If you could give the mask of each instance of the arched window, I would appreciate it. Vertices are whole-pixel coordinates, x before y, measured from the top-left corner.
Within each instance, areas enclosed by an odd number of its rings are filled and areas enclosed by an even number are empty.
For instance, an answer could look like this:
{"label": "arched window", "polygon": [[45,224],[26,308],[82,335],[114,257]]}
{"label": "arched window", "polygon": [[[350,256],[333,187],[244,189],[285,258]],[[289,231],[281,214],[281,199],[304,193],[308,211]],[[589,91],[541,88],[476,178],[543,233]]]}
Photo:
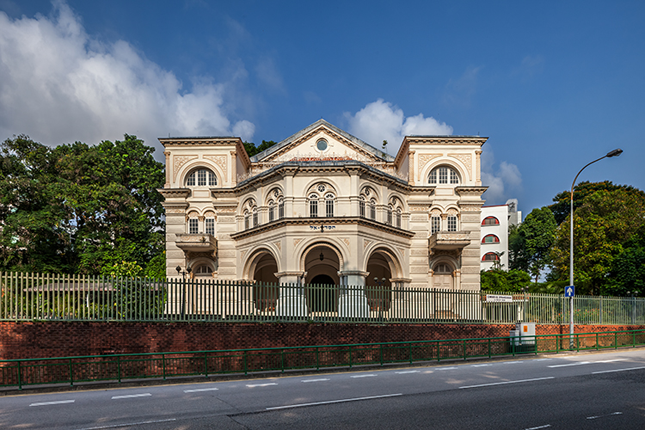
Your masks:
{"label": "arched window", "polygon": [[391,205],[390,204],[387,208],[387,219],[386,223],[389,225],[392,225],[393,215],[393,210]]}
{"label": "arched window", "polygon": [[275,219],[275,212],[276,208],[275,203],[273,200],[270,200],[268,205],[269,213],[269,222],[273,222]]}
{"label": "arched window", "polygon": [[490,253],[486,253],[482,258],[482,261],[499,261],[499,256],[497,253],[493,252],[488,252]]}
{"label": "arched window", "polygon": [[186,186],[190,187],[197,186],[217,186],[217,178],[215,174],[209,169],[204,168],[200,168],[193,171],[187,176],[186,182]]}
{"label": "arched window", "polygon": [[402,222],[402,215],[401,208],[398,208],[396,214],[396,226],[397,228],[401,228]]}
{"label": "arched window", "polygon": [[484,244],[498,243],[500,242],[499,238],[495,235],[494,234],[491,234],[487,235],[483,238],[481,243]]}
{"label": "arched window", "polygon": [[445,263],[439,263],[435,265],[434,269],[434,273],[437,274],[451,274],[453,271],[449,264]]}
{"label": "arched window", "polygon": [[490,217],[487,217],[483,220],[481,225],[483,226],[487,226],[498,225],[500,224],[498,219],[497,218],[493,216],[488,216]]}
{"label": "arched window", "polygon": [[449,215],[447,218],[448,230],[450,232],[456,232],[457,230],[457,216],[453,215]]}
{"label": "arched window", "polygon": [[431,234],[434,234],[440,231],[441,231],[441,217],[436,215],[431,216]]}
{"label": "arched window", "polygon": [[210,266],[206,264],[202,264],[193,270],[193,274],[194,272],[196,276],[203,276],[212,275],[213,271],[213,270]]}
{"label": "arched window", "polygon": [[281,219],[285,217],[284,204],[284,200],[281,196],[278,201],[278,218]]}
{"label": "arched window", "polygon": [[316,194],[310,194],[309,197],[309,216],[312,217],[318,217],[318,195]]}
{"label": "arched window", "polygon": [[325,197],[326,217],[333,217],[334,215],[334,201],[335,197],[332,193],[328,193]]}
{"label": "arched window", "polygon": [[257,227],[259,224],[258,212],[257,207],[254,207],[253,210],[252,215],[253,213],[253,227]]}
{"label": "arched window", "polygon": [[369,204],[370,214],[370,219],[375,220],[376,220],[376,201],[373,199],[371,199]]}
{"label": "arched window", "polygon": [[365,211],[365,197],[361,196],[359,199],[359,213],[360,217],[364,217],[366,216]]}
{"label": "arched window", "polygon": [[244,214],[244,226],[245,230],[250,228],[250,213],[249,211],[245,211]]}
{"label": "arched window", "polygon": [[432,170],[429,176],[428,181],[429,184],[447,184],[456,185],[460,183],[459,176],[456,170],[446,166],[441,166]]}

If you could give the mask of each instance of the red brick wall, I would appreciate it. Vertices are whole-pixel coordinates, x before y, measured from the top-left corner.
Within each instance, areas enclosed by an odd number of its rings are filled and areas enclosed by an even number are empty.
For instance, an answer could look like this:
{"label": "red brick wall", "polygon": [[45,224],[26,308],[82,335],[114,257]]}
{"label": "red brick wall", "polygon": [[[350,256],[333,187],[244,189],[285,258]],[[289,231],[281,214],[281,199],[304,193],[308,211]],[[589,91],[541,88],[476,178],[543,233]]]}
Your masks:
{"label": "red brick wall", "polygon": [[[66,356],[95,355],[114,353],[169,352],[289,346],[320,345],[444,339],[452,339],[508,336],[511,325],[411,324],[374,325],[365,324],[267,323],[262,324],[238,323],[120,323],[41,322],[33,323],[0,322],[0,359],[57,357]],[[620,330],[642,329],[642,326],[584,326],[578,325],[575,332],[594,332]],[[542,325],[537,327],[537,334],[551,334],[568,333],[568,326],[556,326]]]}

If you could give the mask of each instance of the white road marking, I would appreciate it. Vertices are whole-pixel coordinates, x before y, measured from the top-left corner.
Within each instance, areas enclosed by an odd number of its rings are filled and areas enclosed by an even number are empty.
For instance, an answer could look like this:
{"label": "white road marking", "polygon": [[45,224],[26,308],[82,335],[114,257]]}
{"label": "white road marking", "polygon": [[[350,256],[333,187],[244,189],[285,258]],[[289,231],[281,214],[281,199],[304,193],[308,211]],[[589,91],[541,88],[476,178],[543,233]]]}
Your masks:
{"label": "white road marking", "polygon": [[578,362],[566,364],[555,365],[547,366],[550,368],[556,368],[563,367],[576,366],[588,364],[592,363],[591,362],[585,361],[581,362]]}
{"label": "white road marking", "polygon": [[501,362],[498,364],[513,364],[520,363],[523,361],[519,360],[514,360],[516,361],[511,361]]}
{"label": "white road marking", "polygon": [[184,390],[184,393],[203,392],[206,391],[215,391],[219,389],[217,388],[205,388],[203,389],[194,389]]}
{"label": "white road marking", "polygon": [[458,368],[456,367],[445,367],[441,368],[436,368],[435,370],[439,371],[448,370],[454,370]]}
{"label": "white road marking", "polygon": [[480,364],[476,365],[472,365],[472,367],[485,367],[492,366],[492,364]]}
{"label": "white road marking", "polygon": [[387,395],[373,396],[354,398],[337,400],[327,401],[308,403],[289,405],[276,407],[271,407],[265,409],[267,410],[278,410],[283,409],[303,407],[319,405],[328,404],[366,400],[384,398],[402,396],[402,392],[397,394],[391,394]]}
{"label": "white road marking", "polygon": [[119,428],[137,425],[156,423],[176,421],[175,417],[170,419],[158,420],[129,423],[126,423],[114,425],[103,426],[84,428],[77,430],[96,430],[114,428]]}
{"label": "white road marking", "polygon": [[613,413],[604,415],[596,416],[591,416],[586,418],[587,420],[591,420],[604,417],[619,415],[622,415],[622,412],[615,412]]}
{"label": "white road marking", "polygon": [[419,373],[419,370],[413,370],[409,371],[404,371],[394,372],[397,374],[406,374],[415,373]]}
{"label": "white road marking", "polygon": [[354,375],[349,377],[353,378],[357,378],[370,377],[374,377],[378,375],[372,374],[365,374],[363,375]]}
{"label": "white road marking", "polygon": [[149,393],[144,393],[142,394],[125,395],[119,396],[113,396],[112,399],[123,399],[128,398],[147,397],[152,395]]}
{"label": "white road marking", "polygon": [[474,388],[490,386],[509,384],[537,381],[541,380],[545,380],[554,379],[554,377],[543,377],[541,378],[536,378],[520,380],[491,383],[466,386],[458,387],[461,389]]}
{"label": "white road marking", "polygon": [[547,428],[551,427],[551,425],[550,424],[546,424],[548,425],[544,425],[535,427],[528,428],[524,430],[535,430]]}
{"label": "white road marking", "polygon": [[594,362],[596,363],[607,363],[619,361],[625,361],[625,359],[619,358],[617,359],[605,360],[599,361]]}
{"label": "white road marking", "polygon": [[76,401],[74,400],[64,400],[60,401],[55,401],[47,402],[33,403],[28,406],[42,406],[49,405],[64,404],[73,403]]}
{"label": "white road marking", "polygon": [[645,369],[645,365],[641,367],[627,368],[611,370],[600,371],[592,372],[592,374],[597,374],[608,373],[625,371],[636,370]]}
{"label": "white road marking", "polygon": [[279,385],[276,383],[266,383],[264,384],[247,384],[246,386],[250,388],[257,387],[261,387],[270,386]]}
{"label": "white road marking", "polygon": [[305,383],[316,382],[328,381],[331,379],[327,378],[320,378],[322,379],[318,379],[302,380],[301,382]]}

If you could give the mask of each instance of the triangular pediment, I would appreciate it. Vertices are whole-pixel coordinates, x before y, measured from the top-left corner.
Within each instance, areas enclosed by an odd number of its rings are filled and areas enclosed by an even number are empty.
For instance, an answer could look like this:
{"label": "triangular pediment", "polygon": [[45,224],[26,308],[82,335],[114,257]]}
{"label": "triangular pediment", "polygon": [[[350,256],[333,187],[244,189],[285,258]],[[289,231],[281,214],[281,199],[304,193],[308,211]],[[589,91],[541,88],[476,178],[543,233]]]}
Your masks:
{"label": "triangular pediment", "polygon": [[336,161],[343,160],[353,160],[369,162],[390,162],[395,159],[386,153],[372,146],[326,121],[321,119],[255,156],[250,158],[252,163],[269,163],[293,161],[300,161],[305,162],[309,161],[330,160]]}

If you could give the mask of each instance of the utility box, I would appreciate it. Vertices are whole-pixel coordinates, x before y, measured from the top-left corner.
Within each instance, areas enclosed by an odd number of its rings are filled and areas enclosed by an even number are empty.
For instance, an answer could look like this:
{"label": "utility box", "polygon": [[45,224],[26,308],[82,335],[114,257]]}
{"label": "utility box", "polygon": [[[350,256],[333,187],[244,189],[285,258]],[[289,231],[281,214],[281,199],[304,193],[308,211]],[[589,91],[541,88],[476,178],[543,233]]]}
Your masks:
{"label": "utility box", "polygon": [[526,345],[536,345],[535,330],[535,322],[517,322],[516,325],[516,329],[519,333],[519,339],[521,344]]}

